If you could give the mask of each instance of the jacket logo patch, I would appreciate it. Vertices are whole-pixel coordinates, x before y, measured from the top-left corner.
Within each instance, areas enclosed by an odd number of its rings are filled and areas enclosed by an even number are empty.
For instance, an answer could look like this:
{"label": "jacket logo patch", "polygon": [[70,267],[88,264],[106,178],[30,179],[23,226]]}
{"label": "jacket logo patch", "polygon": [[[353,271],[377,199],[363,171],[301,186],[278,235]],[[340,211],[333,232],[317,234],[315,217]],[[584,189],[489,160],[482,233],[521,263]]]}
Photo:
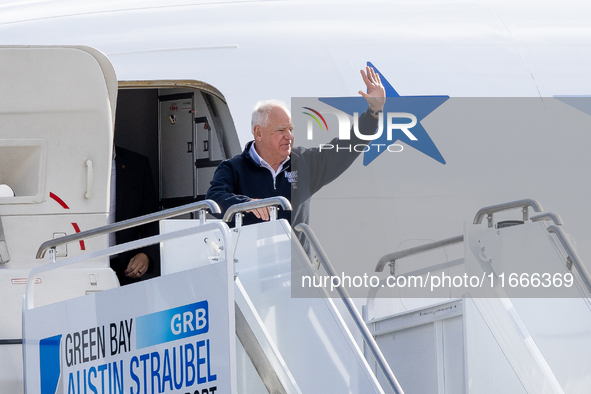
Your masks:
{"label": "jacket logo patch", "polygon": [[288,182],[293,183],[297,183],[298,174],[297,173],[297,169],[296,171],[292,171],[290,172],[286,171],[285,173],[286,179],[287,177]]}

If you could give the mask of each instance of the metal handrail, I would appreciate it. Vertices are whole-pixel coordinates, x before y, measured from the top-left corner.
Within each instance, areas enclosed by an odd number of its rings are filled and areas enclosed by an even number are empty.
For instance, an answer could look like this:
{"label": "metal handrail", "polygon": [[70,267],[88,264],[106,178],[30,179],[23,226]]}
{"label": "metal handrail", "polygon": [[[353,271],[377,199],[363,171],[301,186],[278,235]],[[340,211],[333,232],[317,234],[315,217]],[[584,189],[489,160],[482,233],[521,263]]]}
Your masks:
{"label": "metal handrail", "polygon": [[203,233],[211,231],[219,230],[223,239],[223,244],[226,245],[221,252],[226,260],[233,254],[233,248],[229,241],[231,237],[227,224],[218,221],[211,221],[202,225],[187,228],[152,236],[94,251],[68,258],[52,264],[46,264],[40,265],[32,269],[29,273],[26,284],[23,306],[24,310],[34,309],[34,298],[35,280],[42,273],[73,265],[84,261],[88,261],[106,256],[111,256],[144,247],[149,245],[153,245],[170,240],[179,238],[194,234]]}
{"label": "metal handrail", "polygon": [[382,272],[386,264],[390,263],[391,269],[391,275],[394,275],[395,265],[395,260],[417,254],[418,254],[463,242],[464,238],[463,234],[454,237],[434,242],[387,254],[381,257],[375,268],[375,272]]}
{"label": "metal handrail", "polygon": [[204,200],[197,202],[181,206],[130,219],[94,229],[74,234],[59,238],[46,241],[40,246],[37,252],[36,258],[40,259],[44,257],[47,250],[52,249],[65,244],[114,232],[160,220],[169,218],[196,211],[203,211],[200,215],[200,219],[204,221],[204,212],[207,208],[213,213],[221,213],[219,206],[213,200]]}
{"label": "metal handrail", "polygon": [[582,262],[577,252],[568,238],[567,235],[562,228],[555,225],[552,225],[547,228],[547,232],[556,234],[556,235],[567,253],[568,257],[567,262],[567,267],[570,271],[573,265],[575,265],[589,292],[591,292],[591,276]]}
{"label": "metal handrail", "polygon": [[253,200],[231,206],[225,213],[223,219],[226,222],[230,222],[236,214],[240,214],[247,211],[259,208],[267,207],[271,207],[271,216],[270,220],[276,220],[276,206],[281,206],[285,210],[291,211],[292,207],[290,202],[287,198],[280,196],[257,200]]}
{"label": "metal handrail", "polygon": [[[402,394],[404,393],[401,387],[372,335],[347,292],[342,286],[337,286],[337,291],[355,322],[371,352],[383,373],[390,386],[396,394]],[[335,270],[315,235],[309,226],[303,223],[296,226],[295,230],[302,232],[306,237],[312,247],[316,252],[318,259],[323,265],[328,274],[333,277],[337,276]]]}
{"label": "metal handrail", "polygon": [[523,214],[523,220],[526,221],[528,220],[528,207],[532,207],[535,212],[542,212],[543,208],[539,202],[533,199],[525,199],[512,202],[495,205],[483,208],[479,210],[474,219],[473,224],[480,224],[486,214],[488,218],[488,227],[492,227],[492,222],[493,214],[499,212],[513,209],[518,208],[522,208]]}
{"label": "metal handrail", "polygon": [[563,223],[562,219],[558,214],[550,212],[546,213],[545,213],[531,217],[531,221],[533,222],[544,221],[549,221],[549,220],[553,221],[555,225],[563,225]]}

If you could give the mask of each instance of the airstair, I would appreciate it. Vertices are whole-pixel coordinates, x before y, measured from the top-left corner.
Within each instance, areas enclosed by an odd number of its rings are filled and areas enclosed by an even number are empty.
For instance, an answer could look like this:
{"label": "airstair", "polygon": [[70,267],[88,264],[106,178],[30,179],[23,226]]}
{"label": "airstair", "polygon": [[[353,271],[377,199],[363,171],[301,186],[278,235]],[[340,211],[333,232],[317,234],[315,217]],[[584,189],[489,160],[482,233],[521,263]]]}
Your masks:
{"label": "airstair", "polygon": [[[31,270],[29,277],[23,312],[26,392],[55,392],[80,393],[104,385],[114,392],[124,392],[129,385],[132,391],[173,388],[209,392],[221,391],[259,393],[298,393],[319,392],[380,393],[384,392],[332,299],[320,294],[313,298],[292,298],[290,280],[292,265],[313,274],[312,265],[284,219],[248,226],[239,225],[241,213],[261,205],[291,209],[288,201],[281,197],[237,205],[226,213],[225,220],[230,222],[236,214],[238,225],[232,229],[219,220],[206,220],[204,210],[220,212],[214,202],[206,201],[157,213],[46,242],[39,249],[38,258],[43,258],[47,252],[50,263]],[[35,292],[35,279],[51,271],[73,269],[84,265],[85,260],[118,253],[160,242],[162,255],[162,277],[107,291],[50,304],[43,302]],[[55,250],[64,245],[160,219],[161,235],[59,261],[55,261]],[[183,365],[181,354],[191,343],[193,337],[211,342],[212,354],[199,358],[216,379],[198,384],[183,379],[179,372],[170,372]],[[182,306],[206,301],[209,306],[207,318],[208,331],[185,336],[179,332],[185,324],[191,328],[198,315],[169,320]],[[381,365],[387,383],[398,393],[402,391],[358,313],[357,321]],[[120,341],[119,352],[102,354],[97,343],[101,327],[112,329],[113,344]],[[153,339],[141,323],[149,319],[155,331],[173,331],[161,335],[170,339]],[[164,219],[197,210],[201,212],[198,220]],[[117,321],[128,330],[128,344],[117,335]],[[57,373],[48,367],[48,357],[60,365]],[[125,300],[133,300],[133,307],[127,307]],[[89,332],[96,327],[94,342]],[[225,316],[221,323],[214,318],[219,315]],[[175,376],[165,381],[167,372]],[[213,267],[226,268],[216,273]],[[48,342],[55,341],[52,352]],[[143,359],[148,366],[141,369]],[[224,329],[221,340],[217,334]],[[179,333],[174,334],[177,322]],[[190,284],[186,278],[195,278]]]}
{"label": "airstair", "polygon": [[[242,204],[226,214],[225,221],[237,220],[237,226],[231,229],[219,220],[207,220],[204,210],[218,211],[214,203],[206,201],[46,242],[39,250],[39,256],[64,244],[153,220],[161,220],[161,235],[34,268],[27,283],[45,272],[83,263],[84,259],[121,252],[153,243],[161,244],[163,277],[84,297],[100,311],[104,307],[102,297],[113,302],[115,292],[129,292],[126,297],[149,294],[150,312],[135,301],[135,307],[126,311],[139,323],[142,316],[157,315],[170,307],[176,293],[191,294],[185,303],[207,299],[211,306],[219,294],[227,310],[225,346],[228,350],[226,370],[211,361],[218,385],[198,386],[197,393],[223,387],[222,376],[228,380],[225,385],[240,393],[376,392],[435,393],[565,393],[584,392],[591,386],[588,376],[591,313],[589,299],[589,276],[557,214],[538,213],[529,220],[528,207],[541,212],[541,205],[532,199],[482,209],[466,228],[465,235],[384,256],[376,266],[378,272],[388,265],[395,276],[440,275],[461,268],[467,275],[499,279],[516,260],[531,254],[537,271],[527,272],[528,285],[536,272],[552,272],[551,283],[558,288],[558,278],[569,284],[568,293],[526,292],[525,276],[506,278],[504,286],[469,288],[449,289],[449,296],[425,301],[422,307],[381,316],[377,305],[391,300],[379,298],[379,291],[371,291],[363,309],[363,320],[345,288],[338,287],[339,296],[331,299],[322,287],[314,297],[293,297],[292,273],[297,270],[313,276],[319,268],[332,276],[337,274],[310,227],[302,224],[295,228],[310,240],[314,265],[285,220],[274,220],[250,226],[240,225],[241,212],[267,205],[291,209],[287,200],[277,198]],[[28,286],[24,309],[27,387],[44,379],[39,374],[39,344],[53,335],[27,331],[40,315],[60,316],[60,312],[47,312],[47,308],[69,310],[64,319],[73,327],[62,332],[76,332],[75,316],[82,315],[81,297],[37,308],[33,284]],[[453,244],[464,245],[464,259],[439,262],[415,272],[397,273],[397,260]],[[141,353],[141,326],[137,326],[121,365],[140,366],[132,359]],[[492,217],[495,212],[515,208],[524,210],[524,220],[495,224]],[[165,375],[152,357],[147,380],[148,390],[163,382]],[[65,392],[78,392],[79,378],[70,372],[55,382]],[[225,288],[219,278],[203,278],[213,266],[225,265]],[[198,220],[164,219],[195,210],[201,211]],[[75,370],[63,363],[69,351],[61,339],[62,373]],[[101,327],[100,316],[92,316],[90,327]],[[196,288],[186,282],[188,278],[202,279]],[[160,364],[168,352],[155,349]],[[204,356],[203,366],[222,354]],[[136,373],[139,383],[130,387],[143,388],[140,373]],[[115,393],[119,387],[112,380],[108,383]],[[357,326],[349,329],[346,320],[353,320]],[[344,318],[338,310],[345,310],[351,315]],[[118,370],[123,383],[130,380]],[[488,227],[480,223],[488,215]],[[143,315],[132,314],[144,308]],[[213,334],[213,316],[209,332]]]}
{"label": "airstair", "polygon": [[[480,209],[471,223],[466,223],[463,235],[382,256],[376,267],[377,273],[389,266],[391,278],[433,275],[463,276],[484,278],[486,284],[481,287],[449,287],[446,294],[438,293],[442,298],[409,310],[378,312],[388,300],[379,298],[380,287],[371,290],[363,308],[365,321],[406,393],[581,393],[591,391],[591,381],[588,371],[591,366],[591,328],[590,275],[577,253],[572,237],[564,231],[562,219],[556,214],[543,212],[541,204],[534,200],[522,200]],[[402,272],[397,268],[403,258],[410,261],[420,254],[453,246],[463,246],[464,258],[448,261],[434,260],[428,267]],[[520,208],[523,214],[521,218],[494,222],[494,213]],[[491,277],[497,283],[490,287]],[[529,219],[529,209],[535,212]],[[486,227],[481,223],[486,217]]]}

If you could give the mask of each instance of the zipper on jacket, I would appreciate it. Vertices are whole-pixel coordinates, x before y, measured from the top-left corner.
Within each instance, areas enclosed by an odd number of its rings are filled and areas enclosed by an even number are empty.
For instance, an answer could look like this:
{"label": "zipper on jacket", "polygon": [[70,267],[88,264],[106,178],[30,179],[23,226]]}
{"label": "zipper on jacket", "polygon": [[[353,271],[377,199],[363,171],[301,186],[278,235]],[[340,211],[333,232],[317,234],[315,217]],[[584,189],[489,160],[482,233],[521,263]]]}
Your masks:
{"label": "zipper on jacket", "polygon": [[276,190],[276,178],[282,174],[286,171],[288,167],[284,167],[280,172],[276,174],[277,175],[273,177],[273,182],[274,190]]}

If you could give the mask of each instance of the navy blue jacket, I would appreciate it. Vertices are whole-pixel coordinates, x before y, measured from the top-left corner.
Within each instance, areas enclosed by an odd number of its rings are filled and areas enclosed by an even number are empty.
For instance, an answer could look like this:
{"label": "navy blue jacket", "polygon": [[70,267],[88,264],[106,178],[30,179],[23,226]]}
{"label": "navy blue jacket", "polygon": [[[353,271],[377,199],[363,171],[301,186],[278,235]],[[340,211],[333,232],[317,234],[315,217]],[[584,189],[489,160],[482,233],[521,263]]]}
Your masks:
{"label": "navy blue jacket", "polygon": [[[290,200],[293,209],[292,213],[279,210],[278,217],[286,219],[294,226],[300,223],[309,223],[310,200],[311,196],[343,173],[353,162],[358,156],[360,152],[332,149],[319,151],[319,148],[310,148],[296,147],[292,149],[291,158],[277,176],[274,183],[272,173],[266,168],[259,166],[248,153],[253,141],[249,141],[246,146],[243,153],[221,163],[215,173],[206,197],[217,202],[224,213],[230,206],[255,199],[259,199],[277,196],[282,196]],[[359,118],[359,129],[364,134],[369,134],[377,129],[377,119],[365,112]],[[260,222],[253,213],[246,213],[243,219],[243,225],[251,224]],[[346,146],[367,143],[356,138],[353,132],[350,141],[340,141],[340,146]],[[328,143],[336,147],[340,140],[336,138]]]}

